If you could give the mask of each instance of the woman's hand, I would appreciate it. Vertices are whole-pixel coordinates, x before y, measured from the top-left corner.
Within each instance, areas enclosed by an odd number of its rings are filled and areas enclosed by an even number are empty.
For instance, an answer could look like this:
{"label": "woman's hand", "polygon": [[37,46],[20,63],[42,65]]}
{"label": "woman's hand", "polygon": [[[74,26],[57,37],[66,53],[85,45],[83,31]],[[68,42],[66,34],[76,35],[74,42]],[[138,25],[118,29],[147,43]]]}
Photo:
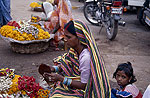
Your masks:
{"label": "woman's hand", "polygon": [[49,80],[49,82],[57,82],[58,81],[63,82],[64,77],[62,75],[55,73],[50,73],[52,74],[46,73],[43,74],[44,78],[45,78]]}
{"label": "woman's hand", "polygon": [[47,64],[41,64],[38,69],[39,73],[43,76],[44,73],[47,72],[45,73],[50,73],[55,71],[54,67],[46,65]]}

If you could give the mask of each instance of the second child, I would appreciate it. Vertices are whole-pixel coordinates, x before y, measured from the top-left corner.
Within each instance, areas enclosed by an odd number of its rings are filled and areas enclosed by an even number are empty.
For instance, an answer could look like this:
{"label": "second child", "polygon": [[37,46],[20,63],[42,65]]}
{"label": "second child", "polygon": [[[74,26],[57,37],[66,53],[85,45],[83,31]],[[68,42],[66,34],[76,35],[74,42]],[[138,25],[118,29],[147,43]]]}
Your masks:
{"label": "second child", "polygon": [[137,81],[137,80],[134,75],[133,72],[132,64],[129,62],[125,63],[123,63],[119,64],[116,70],[113,75],[113,78],[115,78],[117,82],[121,89],[121,91],[125,91],[131,93],[133,98],[142,98],[142,95],[138,88],[137,88],[135,84],[132,84]]}

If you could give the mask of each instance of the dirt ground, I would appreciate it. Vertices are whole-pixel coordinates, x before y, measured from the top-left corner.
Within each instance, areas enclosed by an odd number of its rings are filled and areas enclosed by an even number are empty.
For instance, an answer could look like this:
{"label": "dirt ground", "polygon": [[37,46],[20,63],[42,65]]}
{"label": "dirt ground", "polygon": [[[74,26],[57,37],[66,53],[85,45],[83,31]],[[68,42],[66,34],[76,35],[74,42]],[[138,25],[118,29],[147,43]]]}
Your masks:
{"label": "dirt ground", "polygon": [[[79,7],[79,8],[72,11],[72,12],[74,19],[78,19],[84,21],[89,27],[93,33],[94,36],[102,57],[103,57],[108,74],[110,81],[112,87],[116,87],[116,83],[115,79],[112,78],[112,75],[116,68],[119,63],[130,61],[133,65],[135,75],[138,81],[135,83],[137,86],[142,92],[143,93],[150,82],[150,27],[144,26],[141,25],[138,20],[137,20],[135,11],[129,11],[123,14],[122,19],[126,22],[126,26],[124,27],[119,27],[119,31],[115,40],[113,41],[109,41],[106,36],[106,33],[104,27],[100,34],[98,33],[100,28],[100,27],[92,25],[86,21],[85,17],[84,19],[82,8],[83,10],[83,4],[82,2],[78,2],[78,0],[71,0],[72,5],[75,6]],[[5,68],[7,67],[16,69],[15,72],[20,75],[25,75],[34,76],[37,80],[38,81],[40,76],[37,71],[38,67],[39,64],[44,63],[51,65],[53,65],[52,62],[53,58],[64,53],[64,51],[54,51],[52,46],[46,51],[42,53],[34,54],[19,54],[12,51],[9,44],[0,38],[0,68]],[[29,6],[31,2],[37,1],[39,0],[11,0],[11,14],[13,18],[13,20],[19,21],[20,20],[28,20],[31,18],[31,14],[36,15],[40,15],[40,12],[35,12],[30,10],[32,9]]]}

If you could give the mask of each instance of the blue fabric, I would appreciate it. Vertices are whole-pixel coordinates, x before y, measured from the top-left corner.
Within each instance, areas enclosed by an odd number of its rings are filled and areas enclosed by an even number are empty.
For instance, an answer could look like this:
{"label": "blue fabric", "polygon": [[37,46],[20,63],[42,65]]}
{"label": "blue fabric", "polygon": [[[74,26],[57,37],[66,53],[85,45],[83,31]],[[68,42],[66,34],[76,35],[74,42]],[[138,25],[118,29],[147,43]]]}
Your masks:
{"label": "blue fabric", "polygon": [[132,94],[128,92],[124,91],[120,91],[115,89],[112,89],[111,92],[111,98],[132,98]]}
{"label": "blue fabric", "polygon": [[8,22],[12,19],[10,15],[10,0],[0,0],[0,26],[6,25],[7,23]]}

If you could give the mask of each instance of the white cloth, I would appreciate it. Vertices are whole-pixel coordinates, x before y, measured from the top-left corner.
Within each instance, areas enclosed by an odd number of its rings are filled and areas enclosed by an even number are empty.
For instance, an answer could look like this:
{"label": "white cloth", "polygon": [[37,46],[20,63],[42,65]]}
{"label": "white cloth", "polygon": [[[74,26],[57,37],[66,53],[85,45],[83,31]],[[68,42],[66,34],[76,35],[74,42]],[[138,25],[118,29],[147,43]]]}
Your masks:
{"label": "white cloth", "polygon": [[53,10],[53,5],[52,4],[48,2],[44,2],[43,5],[43,6],[45,13],[46,18],[50,18],[51,14]]}
{"label": "white cloth", "polygon": [[80,63],[79,69],[81,73],[80,78],[81,78],[81,82],[83,83],[87,83],[91,72],[90,70],[91,70],[90,64],[91,62],[91,58],[90,53],[87,48],[85,49],[80,53],[79,58],[79,65]]}
{"label": "white cloth", "polygon": [[[72,5],[70,1],[71,0],[66,0],[67,3],[69,8],[70,8],[71,11],[72,9]],[[55,4],[54,9],[57,9],[57,6]]]}
{"label": "white cloth", "polygon": [[137,97],[139,93],[139,89],[135,86],[137,85],[132,84],[129,84],[125,87],[124,91],[130,92],[132,94],[133,98]]}
{"label": "white cloth", "polygon": [[150,84],[145,91],[142,98],[150,98]]}
{"label": "white cloth", "polygon": [[[48,2],[43,2],[43,7],[45,12],[46,13],[42,12],[40,17],[43,18],[50,18],[50,17],[52,13],[54,8],[52,4]],[[43,29],[44,27],[44,21],[40,21],[40,23],[42,26]]]}
{"label": "white cloth", "polygon": [[72,10],[72,6],[70,0],[66,0],[70,9],[71,10]]}

